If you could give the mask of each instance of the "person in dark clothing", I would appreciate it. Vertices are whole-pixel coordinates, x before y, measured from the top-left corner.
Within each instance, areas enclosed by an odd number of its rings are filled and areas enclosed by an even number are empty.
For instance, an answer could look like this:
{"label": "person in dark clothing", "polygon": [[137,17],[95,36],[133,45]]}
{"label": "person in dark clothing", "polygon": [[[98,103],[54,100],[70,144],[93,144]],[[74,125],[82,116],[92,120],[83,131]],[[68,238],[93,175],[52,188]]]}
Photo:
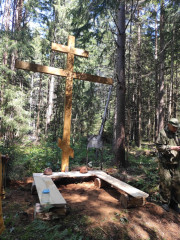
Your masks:
{"label": "person in dark clothing", "polygon": [[179,140],[180,140],[178,136],[179,132],[178,133],[179,122],[177,118],[171,118],[168,123],[168,126],[161,130],[159,134],[158,138],[156,142],[156,147],[158,151],[159,167],[159,179],[160,177],[159,188],[160,198],[162,203],[162,207],[167,211],[171,209],[175,210],[176,212],[180,214],[180,209],[178,205],[179,203],[180,205],[180,144]]}

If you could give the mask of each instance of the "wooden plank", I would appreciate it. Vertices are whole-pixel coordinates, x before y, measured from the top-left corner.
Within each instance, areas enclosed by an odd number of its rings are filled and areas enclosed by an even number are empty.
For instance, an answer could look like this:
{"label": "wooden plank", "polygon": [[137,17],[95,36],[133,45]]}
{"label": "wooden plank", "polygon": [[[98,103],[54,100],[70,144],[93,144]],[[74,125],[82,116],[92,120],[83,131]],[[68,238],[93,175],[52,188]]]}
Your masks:
{"label": "wooden plank", "polygon": [[30,71],[43,73],[50,74],[57,76],[61,76],[66,77],[68,75],[68,71],[61,69],[56,68],[47,66],[43,66],[38,64],[34,64],[22,61],[20,61],[16,60],[15,65],[16,68]]}
{"label": "wooden plank", "polygon": [[85,50],[76,48],[63,45],[55,43],[52,43],[51,48],[53,50],[59,52],[67,53],[71,53],[75,55],[88,58],[89,52]]}
{"label": "wooden plank", "polygon": [[50,204],[57,207],[60,206],[58,207],[62,206],[61,207],[66,205],[66,201],[65,200],[53,182],[51,178],[49,178],[46,176],[34,176],[34,179],[35,183],[39,198],[41,206],[42,204],[43,206],[42,200],[41,202],[42,196],[42,191],[45,189],[49,189],[50,191],[50,195],[49,204]]}
{"label": "wooden plank", "polygon": [[146,193],[134,187],[133,187],[130,185],[111,176],[106,174],[107,173],[102,172],[100,173],[96,173],[96,176],[105,181],[109,183],[113,186],[121,190],[122,190],[132,196],[136,198],[146,198],[150,195]]}
{"label": "wooden plank", "polygon": [[[15,65],[16,68],[30,71],[43,73],[50,74],[57,76],[61,76],[66,77],[68,76],[69,71],[52,67],[40,65],[38,64],[34,64],[22,61],[16,60]],[[73,78],[81,80],[89,81],[93,82],[102,83],[106,84],[111,85],[113,84],[113,80],[110,78],[101,77],[93,75],[83,73],[79,73],[73,72]]]}
{"label": "wooden plank", "polygon": [[82,80],[93,82],[101,83],[111,85],[113,84],[113,82],[112,78],[109,78],[97,76],[84,73],[80,73],[74,72],[73,74],[73,78],[77,79]]}
{"label": "wooden plank", "polygon": [[[73,171],[69,172],[53,172],[52,175],[49,175],[45,177],[51,178],[55,178],[53,179],[58,178],[56,179],[61,178],[69,178],[67,177],[71,178],[86,177],[95,176],[95,174],[100,172],[102,171],[89,171],[86,173],[80,173],[80,171]],[[44,174],[42,173],[33,173],[33,177],[40,176],[44,176]]]}

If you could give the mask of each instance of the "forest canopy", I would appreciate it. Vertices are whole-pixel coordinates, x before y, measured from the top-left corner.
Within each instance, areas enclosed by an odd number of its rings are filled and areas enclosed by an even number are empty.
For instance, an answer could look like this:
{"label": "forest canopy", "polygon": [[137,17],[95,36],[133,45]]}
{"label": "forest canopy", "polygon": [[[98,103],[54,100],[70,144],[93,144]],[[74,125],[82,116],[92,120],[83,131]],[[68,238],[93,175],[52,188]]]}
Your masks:
{"label": "forest canopy", "polygon": [[[87,50],[90,54],[88,59],[76,57],[73,71],[113,78],[113,87],[106,117],[106,122],[103,131],[103,139],[112,153],[111,157],[119,165],[126,165],[125,153],[131,145],[140,147],[142,142],[154,142],[159,131],[170,117],[179,117],[180,105],[179,96],[180,92],[179,69],[179,53],[180,49],[178,1],[117,1],[98,0],[94,1],[80,0],[15,0],[1,0],[0,5],[0,57],[0,68],[1,72],[0,81],[0,127],[2,139],[0,143],[2,152],[8,153],[14,150],[15,146],[19,145],[23,146],[34,143],[49,143],[56,150],[55,155],[51,156],[49,162],[55,166],[61,158],[56,145],[58,136],[62,136],[63,126],[65,82],[63,77],[57,77],[40,73],[34,73],[16,69],[15,64],[16,59],[38,64],[64,69],[66,68],[66,54],[61,54],[51,51],[51,42],[67,45],[68,36],[73,35],[76,39],[76,47]],[[91,135],[98,135],[100,129],[108,95],[109,87],[103,84],[74,80],[73,87],[72,119],[71,124],[71,145],[77,148],[77,161],[84,161],[80,152],[82,148],[86,151],[87,138]],[[43,168],[45,163],[39,164],[39,168]],[[120,159],[117,149],[120,149]],[[123,140],[120,144],[119,139]]]}

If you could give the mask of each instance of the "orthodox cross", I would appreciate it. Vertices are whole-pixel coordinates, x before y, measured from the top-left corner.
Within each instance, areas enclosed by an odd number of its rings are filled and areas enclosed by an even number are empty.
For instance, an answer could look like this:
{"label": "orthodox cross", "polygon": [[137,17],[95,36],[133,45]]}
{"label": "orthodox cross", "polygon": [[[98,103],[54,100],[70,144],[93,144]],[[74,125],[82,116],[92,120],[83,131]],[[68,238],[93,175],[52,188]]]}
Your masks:
{"label": "orthodox cross", "polygon": [[51,49],[58,52],[62,52],[67,54],[67,60],[66,69],[60,69],[52,67],[39,65],[37,64],[33,64],[26,62],[16,60],[15,67],[19,69],[27,70],[37,72],[49,74],[66,77],[65,99],[64,116],[63,139],[58,138],[58,146],[62,149],[61,172],[69,171],[69,157],[74,158],[74,152],[70,145],[70,131],[71,125],[72,103],[72,95],[73,83],[73,79],[76,79],[88,81],[100,83],[112,85],[113,83],[112,79],[110,78],[101,77],[88,74],[82,73],[73,72],[74,62],[74,55],[88,58],[88,52],[81,49],[75,48],[75,36],[68,36],[68,46],[52,43]]}

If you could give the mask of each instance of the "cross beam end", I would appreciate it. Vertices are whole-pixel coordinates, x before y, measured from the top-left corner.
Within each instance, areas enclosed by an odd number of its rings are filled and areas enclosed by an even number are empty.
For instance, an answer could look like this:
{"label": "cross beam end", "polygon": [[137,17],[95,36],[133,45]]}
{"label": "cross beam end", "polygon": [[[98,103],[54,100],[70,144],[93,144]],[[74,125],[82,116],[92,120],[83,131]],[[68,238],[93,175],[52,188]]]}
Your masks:
{"label": "cross beam end", "polygon": [[68,73],[67,72],[66,70],[56,68],[47,66],[40,65],[38,64],[34,64],[23,61],[16,60],[15,63],[15,68],[20,69],[36,72],[44,73],[48,74],[52,74],[53,75],[66,77]]}
{"label": "cross beam end", "polygon": [[111,85],[113,84],[113,79],[111,78],[102,77],[88,74],[84,73],[80,73],[74,72],[73,74],[73,78],[77,79],[82,80],[93,82],[101,83]]}

